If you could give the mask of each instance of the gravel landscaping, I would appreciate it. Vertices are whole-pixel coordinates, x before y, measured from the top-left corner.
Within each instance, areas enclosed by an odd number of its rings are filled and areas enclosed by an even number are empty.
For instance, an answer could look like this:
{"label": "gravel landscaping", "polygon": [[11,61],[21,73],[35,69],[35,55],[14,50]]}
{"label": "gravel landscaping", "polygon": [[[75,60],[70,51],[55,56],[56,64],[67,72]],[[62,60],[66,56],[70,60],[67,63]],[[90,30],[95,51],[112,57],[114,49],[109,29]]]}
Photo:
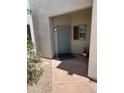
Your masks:
{"label": "gravel landscaping", "polygon": [[39,63],[41,67],[42,67],[44,71],[43,70],[43,74],[40,78],[40,79],[36,85],[30,86],[28,87],[27,92],[28,93],[52,93],[52,87],[51,89],[52,85],[51,82],[52,84],[52,69],[51,65],[52,67],[51,60],[42,58],[42,63]]}

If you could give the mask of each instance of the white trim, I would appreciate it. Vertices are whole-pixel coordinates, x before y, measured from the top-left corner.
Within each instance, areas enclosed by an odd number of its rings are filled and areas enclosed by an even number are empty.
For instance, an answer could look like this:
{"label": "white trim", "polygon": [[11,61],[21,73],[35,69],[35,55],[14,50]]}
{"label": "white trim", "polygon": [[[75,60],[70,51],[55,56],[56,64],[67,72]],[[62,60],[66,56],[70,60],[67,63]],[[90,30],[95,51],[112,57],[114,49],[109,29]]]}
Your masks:
{"label": "white trim", "polygon": [[[54,30],[54,36],[55,48],[55,55],[58,56],[58,37],[57,32],[58,34],[57,29],[57,27],[55,25]],[[56,28],[56,32],[55,30]]]}

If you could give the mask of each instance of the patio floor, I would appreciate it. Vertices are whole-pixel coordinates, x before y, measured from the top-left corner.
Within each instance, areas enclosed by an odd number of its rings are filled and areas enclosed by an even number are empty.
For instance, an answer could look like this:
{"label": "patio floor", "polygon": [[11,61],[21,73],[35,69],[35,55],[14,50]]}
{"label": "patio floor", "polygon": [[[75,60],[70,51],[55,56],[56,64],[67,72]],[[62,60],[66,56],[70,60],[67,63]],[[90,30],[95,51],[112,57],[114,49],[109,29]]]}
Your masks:
{"label": "patio floor", "polygon": [[91,82],[87,77],[88,65],[88,59],[84,57],[81,55],[63,55],[58,58],[60,59],[56,59],[52,60],[52,93],[96,93],[96,83]]}
{"label": "patio floor", "polygon": [[42,61],[43,61],[41,65],[43,67],[44,71],[43,75],[42,75],[40,80],[39,80],[38,84],[33,86],[29,87],[27,93],[96,93],[96,83],[89,80],[87,77],[88,62],[87,58],[84,57],[80,55],[62,55],[58,58],[60,59],[47,59],[43,58]]}

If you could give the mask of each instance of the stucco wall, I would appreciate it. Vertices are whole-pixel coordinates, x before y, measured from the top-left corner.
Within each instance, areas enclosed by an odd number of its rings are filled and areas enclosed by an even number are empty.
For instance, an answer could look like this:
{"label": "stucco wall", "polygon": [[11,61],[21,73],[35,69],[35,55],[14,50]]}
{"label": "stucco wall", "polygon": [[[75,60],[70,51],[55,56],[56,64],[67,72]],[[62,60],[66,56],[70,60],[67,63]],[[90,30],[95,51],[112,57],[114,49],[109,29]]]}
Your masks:
{"label": "stucco wall", "polygon": [[27,9],[31,10],[30,9],[30,5],[29,0],[27,0]]}
{"label": "stucco wall", "polygon": [[69,14],[64,14],[66,15],[62,15],[51,18],[53,19],[53,22],[54,26],[59,25],[71,25],[71,19]]}
{"label": "stucco wall", "polygon": [[97,80],[97,18],[96,20],[97,16],[97,11],[96,4],[96,0],[94,0],[93,5],[93,11],[92,20],[91,35],[91,39],[90,43],[91,41],[90,46],[90,50],[89,63],[89,67],[88,76],[95,80]]}
{"label": "stucco wall", "polygon": [[92,5],[92,0],[30,0],[30,5],[32,12],[34,27],[35,34],[37,47],[38,48],[38,52],[42,54],[42,55],[46,57],[51,58],[54,56],[55,52],[53,51],[54,49],[54,45],[53,38],[54,38],[50,27],[50,23],[51,25],[49,17],[65,13],[80,9],[82,9],[88,7]]}
{"label": "stucco wall", "polygon": [[[72,53],[82,54],[80,53],[82,53],[82,48],[85,48],[89,47],[90,39],[91,25],[91,8],[90,8],[77,12],[71,14],[71,19],[72,33],[71,45],[72,47],[71,46]],[[73,31],[73,27],[80,24],[87,24],[86,39],[84,40],[74,40],[73,38],[73,33],[74,35]]]}
{"label": "stucco wall", "polygon": [[[92,8],[88,8],[86,9],[80,10],[75,12],[69,13],[63,15],[57,16],[52,18],[54,26],[59,25],[71,25],[71,51],[72,53],[81,54],[82,52],[82,48],[85,48],[89,46],[90,40],[91,25],[91,12]],[[86,39],[87,40],[74,40],[73,37],[73,27],[78,25],[80,24],[87,24]],[[55,34],[54,36],[56,37],[56,32],[54,32]],[[55,39],[57,45],[57,41],[56,39],[58,38]],[[57,50],[56,48],[56,52],[57,54]]]}

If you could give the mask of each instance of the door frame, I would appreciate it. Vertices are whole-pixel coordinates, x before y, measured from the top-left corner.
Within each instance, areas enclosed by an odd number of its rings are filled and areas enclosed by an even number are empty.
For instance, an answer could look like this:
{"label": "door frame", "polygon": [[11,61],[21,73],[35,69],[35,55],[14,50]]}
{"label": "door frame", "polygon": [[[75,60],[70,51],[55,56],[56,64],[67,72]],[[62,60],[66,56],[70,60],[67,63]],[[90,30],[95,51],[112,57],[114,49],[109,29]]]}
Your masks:
{"label": "door frame", "polygon": [[55,55],[57,58],[59,54],[58,51],[58,31],[57,27],[60,26],[70,26],[70,53],[71,51],[71,34],[72,36],[71,32],[72,34],[71,29],[71,25],[69,24],[65,25],[58,25],[54,26],[53,30],[54,28],[54,41],[55,51]]}

